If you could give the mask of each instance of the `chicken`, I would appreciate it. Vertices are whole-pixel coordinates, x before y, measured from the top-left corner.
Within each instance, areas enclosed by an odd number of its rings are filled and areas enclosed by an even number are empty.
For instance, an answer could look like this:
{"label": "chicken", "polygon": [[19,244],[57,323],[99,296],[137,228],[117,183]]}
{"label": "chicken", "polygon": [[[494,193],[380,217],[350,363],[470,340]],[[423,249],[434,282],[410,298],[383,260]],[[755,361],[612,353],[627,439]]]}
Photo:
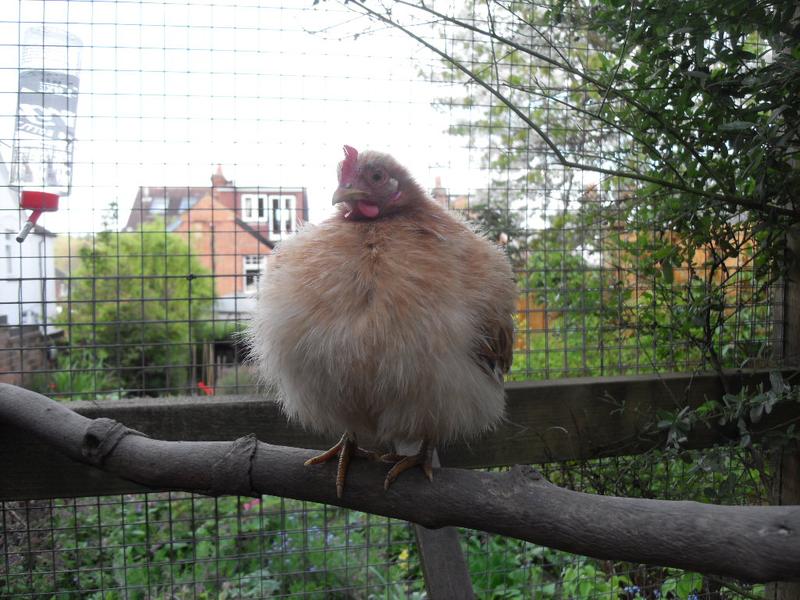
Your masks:
{"label": "chicken", "polygon": [[317,433],[343,435],[337,445],[307,462],[308,466],[338,458],[337,495],[341,497],[351,456],[378,458],[378,454],[358,448],[357,435],[367,435],[380,445],[421,443],[418,453],[407,456],[388,455],[381,458],[395,462],[384,481],[386,489],[404,470],[419,465],[432,481],[431,457],[435,446],[457,439],[475,436],[494,426],[504,415],[503,375],[510,368],[516,291],[512,271],[503,250],[471,230],[466,224],[431,200],[409,173],[389,155],[345,146],[345,156],[338,169],[339,185],[332,198],[339,212],[317,226],[308,226],[278,246],[262,285],[248,336],[252,358],[263,381],[273,387],[284,414]]}

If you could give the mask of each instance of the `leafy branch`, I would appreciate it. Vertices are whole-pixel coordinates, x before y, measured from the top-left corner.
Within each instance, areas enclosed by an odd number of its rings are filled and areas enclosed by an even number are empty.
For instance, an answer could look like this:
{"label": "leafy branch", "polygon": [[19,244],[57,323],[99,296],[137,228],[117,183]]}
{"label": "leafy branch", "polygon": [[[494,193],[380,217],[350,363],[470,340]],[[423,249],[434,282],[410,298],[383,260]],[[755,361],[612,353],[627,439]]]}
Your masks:
{"label": "leafy branch", "polygon": [[[391,7],[377,10],[366,4],[350,3],[352,9],[367,15],[385,25],[396,29],[430,50],[496,99],[539,136],[561,166],[645,183],[708,200],[721,207],[747,209],[762,215],[768,220],[783,216],[793,221],[800,221],[800,212],[788,202],[770,202],[767,195],[742,194],[734,192],[737,186],[704,155],[707,143],[702,134],[696,135],[672,125],[662,113],[627,91],[615,86],[623,61],[620,52],[608,82],[569,62],[553,40],[539,32],[530,22],[511,7],[495,1],[518,20],[519,24],[539,34],[548,46],[556,50],[557,59],[500,33],[490,11],[487,28],[441,12],[423,3],[396,0],[395,4],[423,13],[445,24],[476,34],[488,40],[491,45],[493,79],[466,65],[454,52],[442,50],[396,18]],[[595,88],[601,96],[599,107],[594,118],[607,125],[611,122],[614,128],[630,134],[632,130],[617,119],[602,116],[608,97],[619,100],[639,113],[646,120],[645,127],[655,126],[667,138],[661,144],[671,152],[670,144],[683,148],[688,158],[695,162],[701,172],[693,173],[694,184],[688,184],[672,165],[671,160],[640,135],[632,135],[659,164],[676,175],[675,179],[662,177],[654,172],[616,168],[568,158],[554,138],[522,109],[516,101],[501,90],[502,85],[525,92],[525,87],[509,82],[501,82],[494,42],[529,56],[544,64],[576,77]],[[744,125],[747,121],[731,120],[721,126],[720,133],[748,133],[755,129],[755,125]],[[627,47],[633,17],[625,23],[623,45]],[[706,190],[709,178],[722,191]],[[690,76],[703,80],[691,71]]]}
{"label": "leafy branch", "polygon": [[761,383],[755,391],[745,386],[737,392],[724,394],[721,400],[709,399],[695,408],[684,406],[672,412],[660,411],[652,426],[654,430],[666,435],[666,447],[673,450],[680,450],[688,440],[692,430],[702,424],[710,429],[728,431],[731,442],[743,448],[751,447],[755,437],[763,438],[769,436],[776,438],[771,440],[771,447],[782,446],[800,439],[799,420],[796,416],[761,429],[756,426],[768,415],[772,414],[778,408],[786,405],[800,403],[800,386],[787,384],[780,372],[773,372],[770,376],[771,385],[767,390]]}

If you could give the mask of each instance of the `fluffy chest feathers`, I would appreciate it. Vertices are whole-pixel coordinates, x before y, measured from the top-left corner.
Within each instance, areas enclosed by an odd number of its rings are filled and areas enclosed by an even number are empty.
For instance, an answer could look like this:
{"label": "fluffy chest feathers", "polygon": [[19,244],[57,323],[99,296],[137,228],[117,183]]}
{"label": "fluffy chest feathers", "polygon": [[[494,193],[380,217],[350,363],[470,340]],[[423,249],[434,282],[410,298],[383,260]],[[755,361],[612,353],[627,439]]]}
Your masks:
{"label": "fluffy chest feathers", "polygon": [[340,322],[348,325],[347,333],[358,335],[366,333],[362,328],[366,327],[379,339],[394,328],[406,329],[418,322],[435,319],[445,307],[458,308],[452,304],[459,302],[460,273],[451,270],[468,258],[464,252],[463,241],[440,227],[433,229],[403,220],[384,221],[349,224],[330,232],[323,227],[309,246],[300,266],[309,308],[313,307],[311,322],[322,325]]}
{"label": "fluffy chest feathers", "polygon": [[501,382],[485,358],[485,348],[496,345],[498,336],[505,335],[509,344],[515,291],[510,267],[502,252],[435,205],[427,212],[361,222],[346,222],[336,218],[306,229],[281,245],[265,278],[251,334],[251,344],[260,375],[273,386],[286,413],[312,429],[333,433],[348,430],[361,431],[385,441],[428,439],[441,441],[478,432],[492,426],[502,415],[504,399]]}

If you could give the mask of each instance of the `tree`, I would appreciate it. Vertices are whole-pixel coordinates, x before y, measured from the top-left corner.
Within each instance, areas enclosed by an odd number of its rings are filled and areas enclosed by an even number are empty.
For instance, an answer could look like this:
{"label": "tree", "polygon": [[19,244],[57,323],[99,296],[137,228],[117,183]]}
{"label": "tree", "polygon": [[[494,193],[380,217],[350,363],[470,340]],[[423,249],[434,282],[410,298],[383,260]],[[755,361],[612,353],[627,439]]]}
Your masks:
{"label": "tree", "polygon": [[[560,0],[532,4],[520,2],[469,3],[462,16],[439,12],[428,4],[399,0],[384,10],[353,4],[351,8],[402,31],[439,55],[448,68],[436,75],[472,84],[472,93],[454,105],[483,109],[485,118],[470,123],[474,135],[491,134],[507,142],[497,147],[496,163],[499,167],[517,165],[525,171],[542,160],[531,147],[548,148],[551,156],[563,168],[584,170],[651,184],[702,199],[707,203],[782,215],[797,220],[800,215],[790,184],[798,179],[788,166],[796,151],[798,111],[798,16],[793,2],[755,3],[742,1],[720,5],[707,0],[693,0],[677,4],[669,0],[628,3],[621,0],[594,0],[567,3]],[[440,47],[410,29],[423,23],[442,26],[446,47]],[[547,125],[566,117],[567,121],[558,127]],[[534,133],[540,140],[527,141]]]}
{"label": "tree", "polygon": [[[800,207],[795,196],[800,176],[793,162],[800,142],[800,51],[795,2],[772,3],[651,0],[630,3],[617,0],[470,3],[458,13],[446,13],[429,4],[400,0],[390,5],[348,4],[352,9],[406,33],[440,57],[443,65],[432,78],[466,84],[467,94],[440,101],[464,117],[451,131],[482,142],[486,163],[496,174],[492,203],[525,213],[525,223],[546,221],[553,211],[570,211],[585,227],[603,231],[596,265],[611,286],[633,288],[629,299],[641,305],[626,311],[637,334],[687,348],[696,366],[737,366],[769,353],[766,312],[772,284],[787,266],[785,230],[800,223]],[[598,174],[588,185],[575,177],[587,173]],[[426,38],[423,23],[440,35]],[[583,295],[584,286],[571,291]]]}
{"label": "tree", "polygon": [[187,382],[192,363],[193,345],[200,338],[199,324],[210,314],[213,297],[213,283],[209,273],[191,253],[188,244],[179,235],[167,232],[163,221],[155,221],[144,225],[136,232],[101,232],[94,244],[81,247],[79,263],[71,278],[67,306],[62,323],[66,328],[72,346],[91,346],[104,354],[107,367],[117,369],[122,387],[132,394],[149,394],[162,393],[182,388]]}

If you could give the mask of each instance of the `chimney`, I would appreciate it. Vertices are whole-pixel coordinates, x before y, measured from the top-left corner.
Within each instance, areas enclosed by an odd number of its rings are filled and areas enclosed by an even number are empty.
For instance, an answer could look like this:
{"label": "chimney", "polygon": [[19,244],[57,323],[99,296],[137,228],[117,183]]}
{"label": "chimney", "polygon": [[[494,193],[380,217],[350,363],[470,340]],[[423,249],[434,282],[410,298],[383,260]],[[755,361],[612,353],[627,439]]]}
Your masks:
{"label": "chimney", "polygon": [[224,187],[229,186],[233,183],[231,181],[227,180],[223,174],[221,164],[218,164],[216,171],[211,177],[212,187]]}
{"label": "chimney", "polygon": [[433,199],[439,203],[441,207],[448,208],[448,195],[446,190],[442,187],[441,178],[440,176],[436,176],[435,181],[435,186],[432,191],[432,195]]}

